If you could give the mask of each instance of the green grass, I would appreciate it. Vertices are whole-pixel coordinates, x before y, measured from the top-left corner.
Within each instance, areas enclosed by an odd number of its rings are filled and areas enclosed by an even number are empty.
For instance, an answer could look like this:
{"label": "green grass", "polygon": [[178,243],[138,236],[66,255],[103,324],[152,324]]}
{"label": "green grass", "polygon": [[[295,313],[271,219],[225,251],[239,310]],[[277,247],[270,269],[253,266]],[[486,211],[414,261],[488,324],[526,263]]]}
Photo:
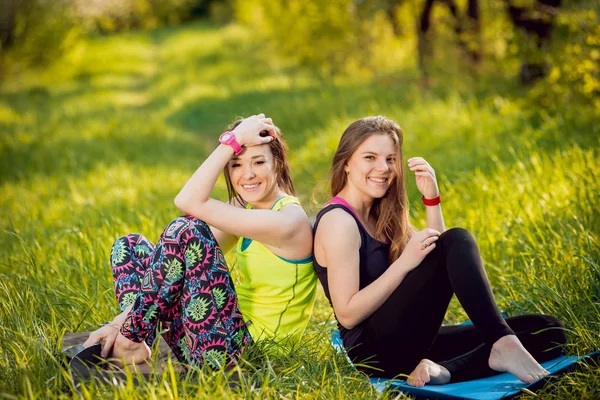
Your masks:
{"label": "green grass", "polygon": [[[283,66],[242,28],[231,26],[223,28],[204,23],[160,30],[86,39],[72,56],[50,68],[26,73],[8,81],[0,95],[0,249],[0,398],[65,397],[214,398],[375,398],[379,396],[328,344],[327,334],[332,324],[331,310],[321,291],[305,341],[290,354],[276,357],[256,348],[243,371],[249,382],[237,388],[229,388],[220,375],[202,374],[195,380],[184,381],[170,373],[137,389],[130,383],[112,387],[89,383],[78,395],[55,357],[63,333],[92,329],[117,312],[107,260],[110,246],[122,234],[139,231],[154,240],[177,212],[171,200],[213,146],[220,131],[236,117],[265,111],[281,127],[289,142],[295,183],[311,214],[319,207],[309,202],[314,186],[326,189],[324,178],[341,132],[353,119],[380,113],[398,121],[405,132],[405,156],[424,156],[438,172],[447,226],[464,226],[476,236],[500,306],[510,313],[541,312],[561,317],[569,328],[569,353],[582,354],[600,348],[600,215],[599,120],[594,110],[576,104],[552,114],[536,107],[511,76],[486,75],[478,81],[463,78],[461,86],[441,81],[428,91],[420,87],[414,66],[403,65],[396,76],[379,76],[370,80],[339,78],[331,82],[315,78],[305,71]],[[593,398],[600,395],[600,368],[593,367],[561,379],[543,392],[544,398]],[[413,181],[409,183],[414,225],[424,227],[423,212]],[[446,319],[450,324],[467,318],[454,300]],[[215,194],[224,199],[226,191],[221,181]]]}

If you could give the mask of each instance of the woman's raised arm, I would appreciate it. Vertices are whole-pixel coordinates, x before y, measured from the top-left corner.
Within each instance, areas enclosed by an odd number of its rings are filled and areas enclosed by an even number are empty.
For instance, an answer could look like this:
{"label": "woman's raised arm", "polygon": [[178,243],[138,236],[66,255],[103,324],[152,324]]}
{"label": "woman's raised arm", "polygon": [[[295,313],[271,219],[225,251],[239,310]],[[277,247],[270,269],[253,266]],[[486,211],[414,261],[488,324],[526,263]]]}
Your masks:
{"label": "woman's raised arm", "polygon": [[[226,240],[225,233],[240,237],[245,237],[278,247],[294,239],[297,235],[310,233],[310,226],[305,213],[300,207],[292,205],[287,206],[278,211],[256,209],[248,210],[209,197],[221,172],[234,155],[233,147],[221,143],[195,172],[175,198],[175,204],[181,211],[198,218],[215,228],[216,236]],[[265,118],[263,113],[256,116],[248,117],[232,131],[241,146],[250,147],[268,143],[273,140],[273,136],[264,137],[259,134],[264,131],[273,132],[274,127],[270,118]]]}
{"label": "woman's raised arm", "polygon": [[[415,173],[416,183],[418,189],[425,199],[432,199],[437,198],[440,194],[434,169],[430,165],[426,160],[420,157],[413,157],[408,160],[408,168]],[[440,202],[439,204],[426,206],[426,213],[427,227],[438,231],[442,233],[446,230]]]}

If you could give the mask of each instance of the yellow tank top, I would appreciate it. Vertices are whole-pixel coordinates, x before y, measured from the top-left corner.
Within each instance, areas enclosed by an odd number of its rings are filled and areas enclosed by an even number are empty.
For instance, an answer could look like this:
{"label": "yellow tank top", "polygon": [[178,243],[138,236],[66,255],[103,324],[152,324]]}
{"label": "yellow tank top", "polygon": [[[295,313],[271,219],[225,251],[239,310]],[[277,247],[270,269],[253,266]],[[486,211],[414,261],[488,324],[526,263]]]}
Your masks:
{"label": "yellow tank top", "polygon": [[[238,277],[235,284],[240,309],[247,324],[251,335],[255,341],[266,338],[288,339],[295,343],[299,341],[307,325],[311,315],[316,295],[316,286],[317,278],[313,268],[312,256],[299,260],[289,260],[276,255],[259,242],[245,238],[240,238],[237,244],[235,257]],[[271,209],[277,211],[289,204],[300,204],[297,198],[290,196],[283,196],[274,203]]]}

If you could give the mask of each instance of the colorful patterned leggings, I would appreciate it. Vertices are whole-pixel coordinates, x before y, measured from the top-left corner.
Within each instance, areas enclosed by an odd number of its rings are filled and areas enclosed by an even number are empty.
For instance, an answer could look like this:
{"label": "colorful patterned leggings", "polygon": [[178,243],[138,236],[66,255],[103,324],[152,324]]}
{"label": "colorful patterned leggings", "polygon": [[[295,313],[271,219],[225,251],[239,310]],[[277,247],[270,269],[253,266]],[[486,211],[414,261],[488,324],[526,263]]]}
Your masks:
{"label": "colorful patterned leggings", "polygon": [[246,344],[252,341],[239,309],[234,286],[224,257],[208,225],[195,217],[185,216],[176,219],[165,229],[156,247],[143,236],[132,234],[117,239],[111,251],[111,264],[117,300],[121,311],[133,305],[121,329],[122,334],[134,342],[145,342],[150,346],[154,343],[159,322],[162,335],[179,361],[195,366],[209,365],[214,368],[230,365],[236,361]]}

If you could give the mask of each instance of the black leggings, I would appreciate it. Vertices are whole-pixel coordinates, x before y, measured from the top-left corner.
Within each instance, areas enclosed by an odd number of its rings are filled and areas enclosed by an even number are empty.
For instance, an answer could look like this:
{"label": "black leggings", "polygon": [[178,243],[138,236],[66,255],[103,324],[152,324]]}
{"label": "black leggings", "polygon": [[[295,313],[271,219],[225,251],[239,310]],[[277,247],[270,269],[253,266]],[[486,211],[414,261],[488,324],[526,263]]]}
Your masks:
{"label": "black leggings", "polygon": [[[357,345],[347,351],[357,368],[373,376],[391,378],[401,374],[409,374],[424,357],[444,366],[450,371],[452,383],[498,374],[487,365],[492,345],[500,338],[509,334],[516,334],[526,348],[539,363],[561,355],[561,347],[566,341],[564,326],[557,318],[541,315],[527,315],[503,319],[496,305],[474,238],[464,229],[454,228],[441,235],[434,250],[426,257],[420,265],[410,272],[382,306],[362,323],[362,331]],[[453,294],[455,294],[474,325],[441,326],[449,303]]]}

